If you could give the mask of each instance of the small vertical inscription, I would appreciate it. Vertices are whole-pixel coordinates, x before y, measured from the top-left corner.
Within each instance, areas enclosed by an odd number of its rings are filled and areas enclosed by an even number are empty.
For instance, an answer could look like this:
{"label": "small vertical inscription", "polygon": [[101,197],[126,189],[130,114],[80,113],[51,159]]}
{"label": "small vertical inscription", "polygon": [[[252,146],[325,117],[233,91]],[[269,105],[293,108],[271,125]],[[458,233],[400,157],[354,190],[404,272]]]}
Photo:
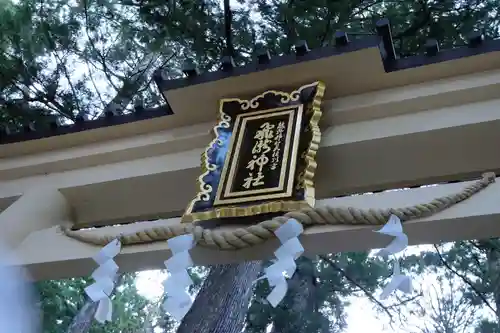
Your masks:
{"label": "small vertical inscription", "polygon": [[265,166],[269,163],[269,159],[268,155],[271,150],[270,146],[274,137],[274,130],[275,126],[269,122],[266,122],[261,125],[254,136],[255,142],[252,148],[252,159],[247,163],[246,169],[250,170],[248,177],[245,178],[242,186],[247,189],[260,186],[265,185],[264,178],[265,177],[263,171]]}
{"label": "small vertical inscription", "polygon": [[277,127],[276,134],[274,137],[272,156],[271,164],[270,169],[272,170],[276,170],[280,161],[280,157],[281,143],[283,139],[283,134],[285,130],[285,123],[284,121],[280,121]]}
{"label": "small vertical inscription", "polygon": [[293,188],[295,168],[299,143],[296,139],[300,134],[300,128],[303,111],[302,104],[292,107],[272,109],[238,115],[236,118],[234,130],[235,136],[234,143],[231,147],[225,170],[222,175],[221,189],[218,193],[214,205],[261,200],[282,198],[290,196]]}

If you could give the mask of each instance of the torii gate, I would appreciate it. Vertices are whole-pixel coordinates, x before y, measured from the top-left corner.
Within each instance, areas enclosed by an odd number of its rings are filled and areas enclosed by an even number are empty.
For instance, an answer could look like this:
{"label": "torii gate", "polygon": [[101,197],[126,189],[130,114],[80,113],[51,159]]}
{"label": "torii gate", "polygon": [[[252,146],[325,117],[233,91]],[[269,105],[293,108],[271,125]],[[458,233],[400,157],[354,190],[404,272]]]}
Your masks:
{"label": "torii gate", "polygon": [[[157,75],[156,80],[168,103],[167,107],[156,109],[136,108],[135,113],[123,115],[108,114],[101,119],[90,121],[79,117],[74,125],[60,126],[54,123],[47,129],[34,129],[28,125],[21,133],[3,133],[0,137],[0,238],[13,249],[21,264],[27,267],[35,279],[54,279],[88,274],[94,267],[91,258],[97,247],[66,235],[59,226],[71,226],[75,238],[129,235],[144,229],[179,226],[186,207],[197,193],[196,179],[200,176],[200,155],[213,138],[212,129],[216,120],[218,100],[236,98],[248,100],[271,89],[287,92],[319,80],[325,85],[320,126],[322,136],[317,157],[317,171],[314,179],[316,206],[386,209],[410,206],[455,193],[476,182],[484,171],[500,171],[500,154],[497,147],[500,140],[500,41],[485,41],[480,34],[471,35],[468,46],[439,52],[436,41],[427,43],[424,54],[402,59],[396,59],[388,22],[382,22],[378,24],[378,36],[350,41],[344,33],[336,34],[336,45],[310,51],[304,43],[296,44],[296,54],[272,57],[265,51],[259,52],[255,62],[243,68],[234,67],[230,59],[224,59],[221,71],[199,74],[194,67],[185,67],[186,78],[168,81]],[[407,222],[404,227],[412,244],[500,236],[500,185],[497,181],[468,199],[434,215]],[[364,250],[382,246],[387,240],[372,233],[374,226],[352,225],[323,225],[308,227],[300,240],[308,253]],[[170,254],[165,241],[126,246],[117,260],[121,269],[128,271],[161,268]],[[192,253],[196,264],[226,263],[270,257],[277,241],[270,241],[234,252],[196,246]],[[219,231],[234,230],[237,218],[216,226]],[[380,192],[384,189],[411,187],[404,191]],[[447,183],[438,186],[418,188],[422,184]],[[375,191],[380,193],[351,196],[346,195]]]}

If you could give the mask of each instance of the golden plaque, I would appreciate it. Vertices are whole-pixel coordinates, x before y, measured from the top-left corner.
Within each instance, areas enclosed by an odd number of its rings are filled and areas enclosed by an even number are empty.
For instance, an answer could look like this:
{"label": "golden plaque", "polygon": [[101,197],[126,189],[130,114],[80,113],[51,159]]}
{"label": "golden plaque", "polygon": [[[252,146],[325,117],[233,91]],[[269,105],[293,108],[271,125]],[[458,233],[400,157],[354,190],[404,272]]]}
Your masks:
{"label": "golden plaque", "polygon": [[249,100],[234,98],[221,99],[219,107],[219,121],[214,130],[215,137],[202,154],[202,174],[198,179],[199,191],[188,207],[182,218],[183,222],[224,218],[251,216],[261,214],[280,213],[314,206],[315,198],[314,190],[315,160],[321,138],[321,134],[318,123],[322,113],[320,107],[325,88],[321,81],[299,87],[290,93],[272,90],[260,94]]}

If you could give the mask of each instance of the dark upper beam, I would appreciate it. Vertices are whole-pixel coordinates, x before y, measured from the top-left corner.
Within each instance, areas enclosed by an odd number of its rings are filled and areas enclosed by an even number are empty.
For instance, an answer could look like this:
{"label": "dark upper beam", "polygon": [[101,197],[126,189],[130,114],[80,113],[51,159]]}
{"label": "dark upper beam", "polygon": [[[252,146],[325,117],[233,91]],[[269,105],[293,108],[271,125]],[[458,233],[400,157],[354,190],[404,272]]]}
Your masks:
{"label": "dark upper beam", "polygon": [[195,63],[192,59],[186,59],[183,64],[182,67],[182,72],[188,77],[193,77],[199,75],[199,71],[196,64]]}
{"label": "dark upper beam", "polygon": [[[427,41],[423,54],[401,59],[396,58],[389,22],[386,18],[378,21],[376,25],[378,36],[368,36],[361,39],[350,40],[345,32],[336,32],[335,37],[335,45],[309,50],[305,41],[300,42],[295,46],[296,54],[290,54],[278,56],[271,56],[268,50],[262,46],[256,48],[254,61],[242,67],[236,67],[231,59],[223,57],[221,70],[213,72],[200,73],[194,63],[189,60],[185,61],[183,66],[184,78],[170,79],[160,70],[155,72],[154,79],[159,88],[162,92],[229,78],[296,64],[345,54],[369,48],[379,47],[382,61],[386,72],[391,72],[448,61],[491,52],[500,51],[500,40],[484,40],[483,35],[477,31],[468,35],[468,45],[450,50],[440,50],[436,41]],[[136,103],[133,113],[125,114],[114,113],[95,120],[90,120],[83,114],[77,116],[73,125],[63,125],[53,118],[48,125],[42,128],[32,127],[32,124],[27,124],[21,129],[16,129],[0,127],[0,145],[23,141],[33,140],[122,124],[174,114],[167,101],[167,105],[157,108],[146,109]]]}
{"label": "dark upper beam", "polygon": [[308,46],[307,41],[303,40],[301,40],[297,42],[294,47],[295,49],[295,54],[298,56],[303,56],[310,52],[310,50]]}
{"label": "dark upper beam", "polygon": [[461,47],[445,50],[441,50],[434,56],[429,56],[425,54],[421,54],[405,58],[399,59],[386,69],[387,72],[391,72],[424,66],[469,57],[487,53],[500,51],[500,39],[496,40],[485,40],[479,45],[475,47],[470,47],[467,45]]}
{"label": "dark upper beam", "polygon": [[29,128],[24,127],[15,132],[10,128],[7,130],[0,128],[0,145],[24,141],[40,139],[55,136],[67,134],[104,127],[119,125],[152,118],[160,117],[172,114],[171,110],[166,106],[156,108],[144,109],[140,112],[136,112],[120,115],[116,115],[109,117],[104,117],[93,120],[88,120],[88,118],[82,115],[77,116],[74,124],[58,126],[49,124],[48,128],[45,128],[38,130],[30,125]]}
{"label": "dark upper beam", "polygon": [[[207,72],[191,78],[181,78],[169,80],[162,80],[159,76],[155,76],[155,81],[162,93],[169,90],[181,89],[186,87],[210,82],[276,68],[348,53],[368,48],[379,47],[385,71],[390,72],[457,59],[500,50],[500,40],[483,41],[474,47],[462,47],[446,50],[439,50],[433,58],[428,56],[432,54],[422,54],[404,58],[398,58],[395,52],[389,20],[383,19],[376,23],[378,36],[369,36],[355,40],[349,40],[344,32],[336,33],[336,40],[342,47],[330,46],[313,49],[304,54],[299,50],[300,56],[292,54],[277,56],[271,56],[265,47],[260,46],[255,53],[256,61],[241,67],[235,67],[230,71],[221,71]],[[300,45],[299,48],[306,50],[307,45]],[[477,44],[472,41],[473,46]]]}
{"label": "dark upper beam", "polygon": [[381,39],[381,43],[380,47],[382,58],[385,64],[389,64],[393,63],[396,59],[396,54],[393,42],[391,30],[390,23],[388,19],[385,18],[377,21],[376,26],[377,33]]}
{"label": "dark upper beam", "polygon": [[468,46],[471,47],[477,47],[481,45],[484,40],[483,34],[479,31],[473,31],[467,36],[468,42]]}
{"label": "dark upper beam", "polygon": [[425,44],[424,46],[426,55],[429,56],[435,56],[438,54],[439,50],[439,44],[437,40],[435,39],[428,39]]}
{"label": "dark upper beam", "polygon": [[154,79],[161,92],[168,90],[179,89],[193,85],[201,84],[213,81],[220,80],[230,77],[245,75],[256,72],[263,71],[304,62],[312,61],[334,56],[341,55],[369,48],[378,47],[380,39],[376,36],[365,36],[367,37],[349,42],[346,46],[340,48],[335,46],[330,46],[313,49],[305,54],[298,56],[295,53],[278,56],[270,56],[264,47],[258,47],[256,51],[256,61],[240,67],[235,67],[230,71],[216,71],[203,73],[195,77],[189,78],[181,78],[170,80],[164,80],[157,74]]}
{"label": "dark upper beam", "polygon": [[346,46],[349,42],[348,34],[342,31],[337,31],[335,34],[335,46],[339,47],[342,46]]}
{"label": "dark upper beam", "polygon": [[232,56],[224,56],[223,58],[222,56],[221,66],[221,70],[226,72],[230,72],[231,71],[236,67]]}

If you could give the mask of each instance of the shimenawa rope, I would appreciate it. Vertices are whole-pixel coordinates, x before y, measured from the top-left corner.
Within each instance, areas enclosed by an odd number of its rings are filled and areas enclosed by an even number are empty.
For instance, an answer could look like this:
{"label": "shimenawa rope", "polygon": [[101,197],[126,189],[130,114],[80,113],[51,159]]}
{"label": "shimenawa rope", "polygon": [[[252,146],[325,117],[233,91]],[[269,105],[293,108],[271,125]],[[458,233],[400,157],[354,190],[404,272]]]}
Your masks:
{"label": "shimenawa rope", "polygon": [[[119,235],[122,246],[163,241],[184,234],[192,233],[198,245],[223,250],[236,250],[253,246],[275,237],[273,232],[281,225],[291,218],[295,219],[307,227],[314,225],[380,225],[386,223],[389,217],[393,214],[399,217],[401,221],[406,221],[429,216],[444,210],[471,197],[495,181],[495,173],[484,173],[482,178],[457,193],[437,198],[430,202],[401,208],[379,209],[361,209],[353,207],[335,207],[329,206],[312,208],[299,211],[289,212],[281,216],[270,219],[251,226],[228,231],[205,229],[194,224],[180,224],[172,226],[164,226],[149,228],[130,234]],[[62,226],[62,231],[68,236],[86,243],[102,246],[107,244],[118,236],[101,235],[75,230]]]}

